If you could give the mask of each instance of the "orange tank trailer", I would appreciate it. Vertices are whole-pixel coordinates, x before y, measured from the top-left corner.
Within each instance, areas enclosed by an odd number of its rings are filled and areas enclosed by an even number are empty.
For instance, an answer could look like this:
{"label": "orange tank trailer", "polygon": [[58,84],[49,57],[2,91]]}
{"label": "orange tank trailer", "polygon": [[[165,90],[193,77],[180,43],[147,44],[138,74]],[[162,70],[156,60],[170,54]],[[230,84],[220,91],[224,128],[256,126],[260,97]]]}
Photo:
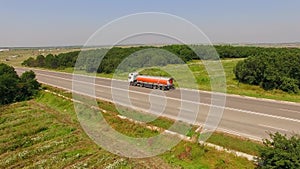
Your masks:
{"label": "orange tank trailer", "polygon": [[170,78],[166,79],[166,78],[155,77],[139,76],[138,76],[136,80],[139,81],[149,83],[155,84],[159,84],[168,85],[168,81],[172,79]]}
{"label": "orange tank trailer", "polygon": [[139,73],[135,72],[134,73],[130,73],[128,77],[128,80],[131,86],[138,86],[147,87],[147,86],[151,88],[157,88],[166,90],[173,89],[174,87],[173,82],[173,78],[166,77],[152,76],[147,76],[139,75]]}

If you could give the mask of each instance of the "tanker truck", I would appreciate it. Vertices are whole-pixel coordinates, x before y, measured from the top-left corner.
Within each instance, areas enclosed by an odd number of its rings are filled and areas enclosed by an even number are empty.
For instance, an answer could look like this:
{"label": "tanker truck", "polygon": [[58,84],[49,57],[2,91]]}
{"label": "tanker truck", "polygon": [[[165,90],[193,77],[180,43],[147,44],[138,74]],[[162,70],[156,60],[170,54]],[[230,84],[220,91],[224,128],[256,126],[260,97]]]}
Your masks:
{"label": "tanker truck", "polygon": [[153,88],[162,90],[166,90],[173,89],[174,87],[173,82],[173,78],[164,77],[156,76],[151,76],[139,75],[139,73],[137,72],[132,72],[134,73],[129,73],[128,79],[129,85],[133,86],[148,87],[153,89]]}

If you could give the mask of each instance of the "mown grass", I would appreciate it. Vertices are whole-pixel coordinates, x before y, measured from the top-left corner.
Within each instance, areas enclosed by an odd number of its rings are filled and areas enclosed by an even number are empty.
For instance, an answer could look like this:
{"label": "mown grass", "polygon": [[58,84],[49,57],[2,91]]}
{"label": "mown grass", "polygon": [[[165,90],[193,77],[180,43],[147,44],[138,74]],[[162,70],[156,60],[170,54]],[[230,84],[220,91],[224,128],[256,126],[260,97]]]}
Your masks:
{"label": "mown grass", "polygon": [[248,139],[239,137],[232,135],[227,134],[218,132],[214,132],[216,133],[213,133],[207,141],[207,142],[211,143],[227,148],[238,151],[253,155],[258,156],[259,154],[259,150],[261,147],[262,149],[264,145],[262,143],[256,142],[253,141]]}
{"label": "mown grass", "polygon": [[[103,168],[107,167],[116,168],[211,168],[255,168],[254,164],[246,159],[240,158],[233,155],[217,151],[211,148],[204,147],[194,143],[182,142],[167,152],[157,157],[142,159],[130,159],[117,156],[108,152],[95,144],[83,131],[77,119],[72,101],[63,98],[46,92],[42,92],[35,100],[13,104],[8,106],[1,107],[0,122],[0,168],[21,168],[25,167],[36,168],[63,168],[67,167],[74,168]],[[103,101],[100,107],[105,109],[107,112],[103,114],[111,126],[120,132],[133,137],[150,137],[158,134],[157,132],[149,130],[143,126],[126,120],[121,120],[116,117],[116,113],[112,104],[104,104]],[[55,89],[67,97],[71,94]],[[169,126],[167,121],[164,125]]]}

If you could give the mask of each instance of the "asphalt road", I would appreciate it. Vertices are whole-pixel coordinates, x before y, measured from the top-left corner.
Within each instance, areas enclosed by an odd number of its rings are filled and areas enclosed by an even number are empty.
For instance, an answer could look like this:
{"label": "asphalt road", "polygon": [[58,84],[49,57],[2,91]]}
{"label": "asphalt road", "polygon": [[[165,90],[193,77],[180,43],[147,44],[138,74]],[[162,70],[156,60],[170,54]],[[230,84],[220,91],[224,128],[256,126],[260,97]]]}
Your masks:
{"label": "asphalt road", "polygon": [[[268,138],[268,132],[279,132],[289,134],[297,133],[300,134],[300,104],[287,102],[264,99],[253,98],[234,95],[227,95],[196,90],[178,89],[167,91],[162,91],[153,89],[129,86],[126,81],[113,80],[102,78],[94,78],[86,76],[73,76],[72,74],[49,71],[44,70],[32,69],[36,74],[39,82],[83,94],[89,95],[93,95],[97,98],[109,101],[123,105],[131,105],[132,108],[155,114],[165,116],[170,118],[200,125],[209,130],[213,130],[215,125],[217,125],[217,130],[256,140],[260,140],[263,138]],[[28,68],[15,68],[18,73],[24,72]]]}

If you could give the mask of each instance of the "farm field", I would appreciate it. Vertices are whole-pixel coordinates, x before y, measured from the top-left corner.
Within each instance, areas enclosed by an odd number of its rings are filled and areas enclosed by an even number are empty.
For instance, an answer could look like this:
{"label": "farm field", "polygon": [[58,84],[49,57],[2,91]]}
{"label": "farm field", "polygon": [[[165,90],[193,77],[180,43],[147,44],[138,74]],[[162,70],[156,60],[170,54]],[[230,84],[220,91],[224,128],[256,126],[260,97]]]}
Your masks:
{"label": "farm field", "polygon": [[0,62],[8,64],[14,66],[21,66],[21,64],[22,62],[30,57],[34,57],[34,58],[39,55],[46,55],[51,54],[55,55],[56,54],[64,53],[81,50],[78,48],[27,48],[13,48],[8,51],[6,51],[0,52]]}

